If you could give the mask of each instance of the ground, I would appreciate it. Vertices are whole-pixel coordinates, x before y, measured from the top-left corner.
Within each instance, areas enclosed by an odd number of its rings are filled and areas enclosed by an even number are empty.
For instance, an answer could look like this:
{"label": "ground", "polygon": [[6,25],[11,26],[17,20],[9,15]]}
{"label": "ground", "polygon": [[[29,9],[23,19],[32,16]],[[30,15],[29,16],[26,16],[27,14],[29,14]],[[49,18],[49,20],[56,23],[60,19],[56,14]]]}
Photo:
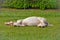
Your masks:
{"label": "ground", "polygon": [[[60,40],[60,10],[53,10],[55,9],[50,10],[46,10],[34,9],[29,9],[25,10],[21,9],[15,9],[5,8],[1,8],[0,11],[0,40]],[[44,28],[40,28],[35,26],[31,26],[19,27],[8,26],[4,24],[4,22],[12,20],[12,21],[16,21],[18,19],[22,19],[28,17],[31,16],[38,16],[45,17],[51,25],[52,24],[54,25],[52,26],[48,27],[50,26]]]}

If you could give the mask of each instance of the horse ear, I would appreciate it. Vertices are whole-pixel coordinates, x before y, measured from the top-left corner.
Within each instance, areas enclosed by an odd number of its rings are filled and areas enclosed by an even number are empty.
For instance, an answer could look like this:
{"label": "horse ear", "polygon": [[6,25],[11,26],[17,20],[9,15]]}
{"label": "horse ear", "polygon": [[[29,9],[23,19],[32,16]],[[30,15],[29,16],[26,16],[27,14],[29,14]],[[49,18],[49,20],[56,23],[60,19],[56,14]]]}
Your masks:
{"label": "horse ear", "polygon": [[18,20],[17,21],[18,24],[22,24],[22,19]]}
{"label": "horse ear", "polygon": [[10,21],[10,25],[13,25],[14,22],[12,21]]}

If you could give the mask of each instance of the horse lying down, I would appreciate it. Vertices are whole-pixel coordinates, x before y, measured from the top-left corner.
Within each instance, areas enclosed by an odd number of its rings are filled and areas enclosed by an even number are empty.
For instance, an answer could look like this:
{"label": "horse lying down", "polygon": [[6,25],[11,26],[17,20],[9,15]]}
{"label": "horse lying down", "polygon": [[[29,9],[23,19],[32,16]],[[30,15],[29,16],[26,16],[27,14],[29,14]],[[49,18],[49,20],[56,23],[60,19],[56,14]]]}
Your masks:
{"label": "horse lying down", "polygon": [[45,18],[41,17],[37,17],[33,16],[34,17],[30,17],[23,19],[18,20],[15,22],[11,21],[9,22],[5,22],[6,25],[10,25],[17,26],[31,26],[44,27],[49,26],[49,24]]}

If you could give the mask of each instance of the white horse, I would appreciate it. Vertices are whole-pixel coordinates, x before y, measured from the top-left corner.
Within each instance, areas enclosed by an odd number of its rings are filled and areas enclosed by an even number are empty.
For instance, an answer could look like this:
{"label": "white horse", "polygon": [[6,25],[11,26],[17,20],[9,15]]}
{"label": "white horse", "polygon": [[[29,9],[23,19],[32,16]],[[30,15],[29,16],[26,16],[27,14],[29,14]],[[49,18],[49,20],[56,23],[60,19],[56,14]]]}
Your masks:
{"label": "white horse", "polygon": [[22,19],[15,21],[17,22],[13,22],[11,21],[7,23],[4,24],[7,24],[15,26],[33,26],[44,27],[49,25],[46,19],[42,17],[31,16],[33,17],[29,17],[21,20]]}

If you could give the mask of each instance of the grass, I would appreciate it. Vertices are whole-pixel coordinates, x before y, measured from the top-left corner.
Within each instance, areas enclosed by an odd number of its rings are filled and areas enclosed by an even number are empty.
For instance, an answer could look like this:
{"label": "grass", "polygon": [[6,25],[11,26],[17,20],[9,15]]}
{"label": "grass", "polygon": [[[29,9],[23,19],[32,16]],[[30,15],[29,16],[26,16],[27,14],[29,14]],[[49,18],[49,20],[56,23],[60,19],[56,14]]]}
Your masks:
{"label": "grass", "polygon": [[[60,14],[59,10],[42,10],[36,9],[37,10],[34,9],[24,10],[20,9],[22,10],[13,9],[9,9],[5,8],[7,9],[3,8],[1,9],[0,10],[0,40],[60,40]],[[4,22],[12,20],[12,21],[16,21],[18,19],[22,19],[30,16],[38,16],[45,17],[48,21],[50,23],[54,25],[54,26],[49,27],[41,28],[30,26],[22,27],[18,27],[8,26],[4,24]]]}

